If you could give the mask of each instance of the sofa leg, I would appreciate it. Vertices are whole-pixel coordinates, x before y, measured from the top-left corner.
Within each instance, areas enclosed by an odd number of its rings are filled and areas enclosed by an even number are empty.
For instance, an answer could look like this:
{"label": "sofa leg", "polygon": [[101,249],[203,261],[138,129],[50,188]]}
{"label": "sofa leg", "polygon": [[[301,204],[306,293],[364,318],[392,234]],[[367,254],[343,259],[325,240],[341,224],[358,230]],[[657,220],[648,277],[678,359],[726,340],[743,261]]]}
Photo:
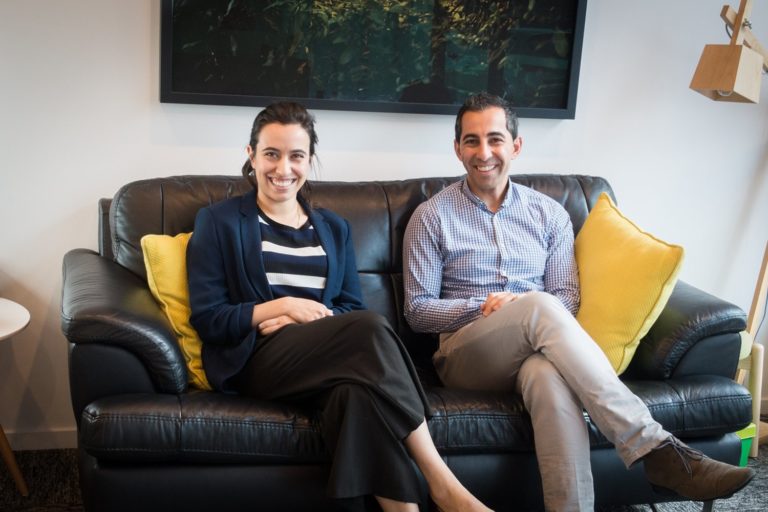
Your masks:
{"label": "sofa leg", "polygon": [[651,503],[649,506],[652,512],[659,512],[658,507],[657,509],[656,504]]}

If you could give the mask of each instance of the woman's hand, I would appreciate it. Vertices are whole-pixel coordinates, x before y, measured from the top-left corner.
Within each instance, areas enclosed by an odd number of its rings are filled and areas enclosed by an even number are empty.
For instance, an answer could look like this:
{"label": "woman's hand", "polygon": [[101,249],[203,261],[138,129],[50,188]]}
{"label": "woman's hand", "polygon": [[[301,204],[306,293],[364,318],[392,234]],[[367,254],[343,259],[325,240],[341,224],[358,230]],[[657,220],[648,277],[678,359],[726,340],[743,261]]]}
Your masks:
{"label": "woman's hand", "polygon": [[510,292],[499,292],[497,293],[489,293],[485,301],[481,306],[481,311],[484,316],[488,316],[499,309],[506,304],[515,300],[523,294],[517,294]]}
{"label": "woman's hand", "polygon": [[272,333],[289,324],[294,324],[307,323],[328,316],[332,316],[333,312],[321,303],[312,300],[290,297],[284,297],[273,302],[281,302],[280,308],[284,313],[275,317],[264,320],[258,323],[257,328],[260,334],[265,335]]}
{"label": "woman's hand", "polygon": [[273,300],[254,306],[251,325],[261,333],[265,335],[264,328],[272,332],[289,323],[307,323],[328,316],[332,316],[333,312],[323,304],[313,300],[291,297],[285,297]]}
{"label": "woman's hand", "polygon": [[289,316],[287,315],[281,315],[281,316],[274,318],[266,320],[258,324],[257,328],[259,333],[262,335],[267,335],[272,333],[278,330],[287,325],[298,323]]}
{"label": "woman's hand", "polygon": [[280,300],[285,302],[283,309],[283,314],[288,316],[293,319],[296,323],[306,323],[328,316],[332,316],[333,312],[322,303],[308,299],[289,297],[285,297]]}

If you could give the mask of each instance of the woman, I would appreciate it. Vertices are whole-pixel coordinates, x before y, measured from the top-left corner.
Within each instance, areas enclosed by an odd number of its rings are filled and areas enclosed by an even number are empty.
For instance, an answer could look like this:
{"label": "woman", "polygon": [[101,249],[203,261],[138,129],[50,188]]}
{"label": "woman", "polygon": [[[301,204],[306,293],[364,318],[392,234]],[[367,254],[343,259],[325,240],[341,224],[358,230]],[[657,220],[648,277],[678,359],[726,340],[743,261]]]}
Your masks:
{"label": "woman", "polygon": [[335,499],[373,496],[384,511],[416,511],[419,497],[418,480],[410,462],[412,457],[428,482],[431,497],[442,510],[488,510],[458,482],[436,451],[425,422],[426,401],[410,359],[395,333],[383,318],[364,309],[347,221],[325,209],[312,209],[301,193],[313,160],[317,139],[312,116],[299,104],[286,102],[269,105],[255,118],[243,173],[255,190],[203,209],[198,213],[187,256],[192,322],[203,341],[203,361],[208,379],[215,389],[266,399],[298,401],[318,408],[322,433],[332,459],[328,492]]}

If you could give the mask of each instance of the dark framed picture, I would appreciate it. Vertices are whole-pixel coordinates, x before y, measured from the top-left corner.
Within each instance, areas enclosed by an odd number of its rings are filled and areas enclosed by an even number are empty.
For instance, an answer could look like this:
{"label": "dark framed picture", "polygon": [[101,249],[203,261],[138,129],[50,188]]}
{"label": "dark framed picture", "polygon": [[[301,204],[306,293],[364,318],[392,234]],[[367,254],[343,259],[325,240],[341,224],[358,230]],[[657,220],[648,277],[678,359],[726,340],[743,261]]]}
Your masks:
{"label": "dark framed picture", "polygon": [[467,95],[486,90],[512,102],[521,117],[573,119],[575,114],[586,5],[586,0],[249,0],[162,0],[161,29],[161,102],[177,103],[262,106],[279,99],[299,100],[309,108],[343,110],[412,113],[454,114]]}

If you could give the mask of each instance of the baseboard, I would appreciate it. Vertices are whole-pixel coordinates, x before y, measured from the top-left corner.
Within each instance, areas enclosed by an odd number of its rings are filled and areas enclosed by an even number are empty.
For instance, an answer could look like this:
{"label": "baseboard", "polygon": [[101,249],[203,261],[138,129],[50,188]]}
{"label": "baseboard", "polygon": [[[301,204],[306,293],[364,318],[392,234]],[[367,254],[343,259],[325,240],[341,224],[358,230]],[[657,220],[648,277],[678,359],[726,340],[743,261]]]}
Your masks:
{"label": "baseboard", "polygon": [[37,450],[58,449],[75,448],[77,445],[77,431],[73,428],[69,429],[53,430],[37,432],[6,432],[9,443],[14,451]]}

